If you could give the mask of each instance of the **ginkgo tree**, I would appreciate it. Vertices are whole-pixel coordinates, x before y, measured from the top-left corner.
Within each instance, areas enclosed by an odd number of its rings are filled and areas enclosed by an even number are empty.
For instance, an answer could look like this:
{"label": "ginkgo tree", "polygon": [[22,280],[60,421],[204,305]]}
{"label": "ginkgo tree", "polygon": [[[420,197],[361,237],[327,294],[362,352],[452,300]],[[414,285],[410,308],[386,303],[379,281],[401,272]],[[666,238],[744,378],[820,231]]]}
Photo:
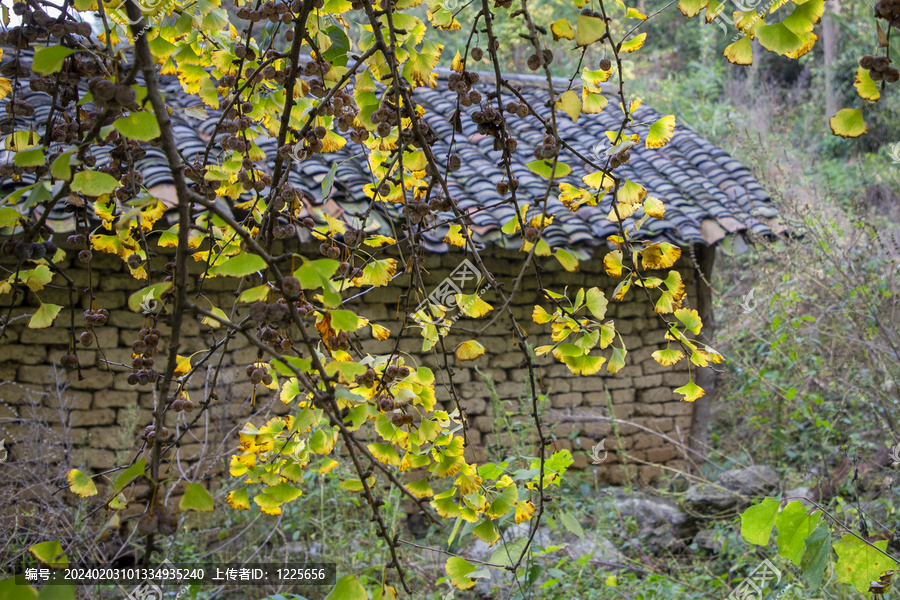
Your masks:
{"label": "ginkgo tree", "polygon": [[[684,307],[685,288],[675,264],[682,249],[641,235],[648,220],[664,218],[666,204],[620,174],[634,146],[663,149],[675,133],[675,116],[663,116],[642,135],[630,132],[640,100],[627,94],[622,56],[640,51],[648,35],[640,29],[649,18],[672,18],[674,1],[647,15],[622,1],[574,0],[567,16],[542,24],[524,0],[423,1],[315,0],[236,2],[231,14],[215,0],[157,2],[77,0],[58,5],[36,0],[4,4],[0,90],[7,113],[0,126],[11,161],[0,166],[2,176],[20,184],[0,206],[0,225],[12,232],[1,245],[16,267],[0,285],[0,295],[26,288],[38,295],[57,276],[69,290],[69,306],[41,303],[27,326],[45,328],[63,314],[72,314],[69,348],[60,365],[79,376],[78,346],[92,346],[110,314],[94,300],[76,321],[75,308],[95,291],[78,289],[61,264],[68,254],[89,265],[97,252],[120,257],[135,280],[127,307],[146,316],[128,364],[108,364],[135,386],[153,386],[159,399],[130,460],[103,491],[107,510],[122,510],[136,484],[151,488],[136,530],[146,537],[145,561],[151,561],[159,537],[173,534],[179,521],[161,501],[164,490],[183,483],[159,468],[216,397],[191,398],[187,385],[211,356],[242,335],[259,353],[245,369],[255,389],[275,389],[291,414],[243,427],[229,470],[235,484],[226,499],[231,508],[275,515],[303,493],[304,473],[314,469],[325,477],[343,462],[357,474],[341,486],[363,497],[390,555],[380,586],[367,592],[353,575],[339,580],[334,598],[385,597],[412,592],[402,562],[403,541],[390,532],[379,498],[385,484],[411,500],[434,522],[470,522],[472,534],[494,547],[509,524],[529,523],[529,534],[489,563],[519,576],[545,509],[550,487],[558,486],[573,458],[567,450],[548,454],[549,437],[538,410],[536,358],[550,354],[576,374],[617,373],[629,352],[606,307],[632,293],[646,297],[665,331],[666,348],[652,354],[662,366],[688,361],[692,369],[722,362],[723,356],[698,339],[703,325],[697,311]],[[458,154],[434,152],[436,138],[412,92],[439,84],[435,69],[444,59],[453,71],[444,84],[456,95],[460,118],[470,118],[500,153],[496,197],[515,209],[502,232],[520,239],[522,277],[548,256],[574,272],[579,259],[544,239],[551,195],[571,210],[601,205],[618,228],[603,262],[606,273],[619,282],[611,298],[598,288],[545,290],[546,303],[533,309],[533,322],[548,326],[553,344],[533,349],[510,307],[513,291],[504,290],[482,260],[467,217],[449,191],[447,174],[461,167]],[[454,390],[451,360],[475,361],[486,352],[475,335],[451,348],[446,342],[456,323],[447,313],[451,304],[470,317],[510,317],[514,342],[523,357],[534,422],[535,459],[519,465],[469,462],[465,408]],[[363,186],[371,207],[352,224],[326,215],[315,221],[287,174],[312,156],[334,152],[350,143],[365,157],[372,180]],[[779,0],[766,14],[734,13],[742,37],[724,51],[729,62],[749,65],[755,38],[765,50],[797,59],[812,48],[824,0]],[[420,231],[449,224],[446,242],[463,249],[481,271],[496,301],[477,294],[427,302]],[[183,157],[174,136],[161,76],[176,76],[185,92],[219,116],[212,139],[197,157]],[[526,65],[546,77],[546,105],[534,105],[502,77],[500,27],[527,40],[533,49]],[[400,268],[410,275],[401,331],[393,331],[343,302],[361,290],[388,285]],[[561,123],[607,110],[621,116],[618,128],[604,132],[610,146],[601,157],[582,155],[559,135]],[[150,144],[163,150],[176,191],[177,225],[163,229],[159,222],[169,207],[147,190],[138,164]],[[547,182],[543,196],[522,196],[512,154],[520,146],[510,120],[532,118],[546,131],[526,168]],[[864,57],[856,81],[861,98],[872,103],[895,77],[888,57]],[[192,295],[188,275],[192,268],[206,278],[230,278],[237,292],[234,306],[215,306]],[[192,356],[179,355],[185,320],[194,315],[228,335]],[[402,204],[402,240],[368,233],[369,213],[379,203]],[[399,337],[417,331],[445,374],[411,363],[398,351]],[[62,249],[51,240],[50,210],[62,206],[74,213],[76,229]],[[467,558],[449,557],[446,572],[456,588],[469,589],[483,573]],[[555,89],[549,65],[564,51],[581,56],[568,89]],[[212,511],[216,503],[204,488],[191,482],[182,495],[180,510]],[[830,121],[837,135],[860,135],[865,129],[859,109],[844,109]],[[717,0],[680,0],[678,12],[712,21],[724,8]],[[70,490],[83,498],[99,495],[95,477],[73,469],[69,474]],[[49,116],[39,119],[20,91],[27,87],[54,99]],[[299,230],[306,229],[320,243],[318,256],[304,256],[288,242]],[[563,151],[588,169],[579,186],[558,181],[574,170],[559,158]],[[688,403],[705,395],[692,377],[676,390]],[[388,355],[369,352],[365,339],[397,341]],[[499,75],[489,94],[478,91],[479,69]],[[462,40],[453,56],[436,40],[455,30]],[[434,385],[449,380],[450,407],[438,405]],[[167,415],[191,412],[187,426],[167,429]],[[406,259],[379,258],[373,249],[396,249]],[[879,47],[897,18],[877,27]],[[895,10],[880,0],[875,12],[881,20]],[[174,260],[157,265],[162,250],[174,251]],[[276,150],[267,154],[259,142],[273,137]],[[102,146],[110,159],[99,165],[94,151]],[[333,169],[322,186],[327,193],[335,178]],[[424,475],[411,483],[404,475],[412,470]]]}

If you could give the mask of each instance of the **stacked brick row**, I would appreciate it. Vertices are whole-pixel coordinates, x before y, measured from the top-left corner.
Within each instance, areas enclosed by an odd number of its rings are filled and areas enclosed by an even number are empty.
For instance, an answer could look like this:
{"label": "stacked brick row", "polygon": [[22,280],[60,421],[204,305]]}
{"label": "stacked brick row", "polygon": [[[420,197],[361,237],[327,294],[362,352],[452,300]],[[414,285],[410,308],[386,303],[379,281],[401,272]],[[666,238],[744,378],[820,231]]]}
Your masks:
{"label": "stacked brick row", "polygon": [[[108,324],[96,330],[100,345],[77,349],[82,377],[62,371],[58,362],[70,339],[69,291],[58,277],[36,296],[30,292],[11,309],[12,321],[0,343],[0,434],[14,458],[23,451],[27,427],[21,419],[40,419],[71,438],[81,452],[73,458],[79,467],[101,471],[130,458],[139,443],[139,431],[149,423],[156,398],[151,385],[129,386],[126,381],[132,345],[146,319],[126,307],[129,295],[143,286],[129,274],[119,259],[96,253],[90,271],[76,260],[63,265],[81,293],[92,282],[97,306],[109,310]],[[680,466],[682,455],[677,446],[662,436],[680,441],[690,429],[691,407],[671,391],[687,381],[686,360],[674,367],[661,367],[650,355],[664,345],[662,323],[641,289],[630,291],[626,301],[609,303],[607,318],[613,319],[628,351],[625,368],[615,375],[576,376],[550,356],[536,358],[541,410],[554,442],[552,449],[572,450],[576,468],[593,467],[611,484],[624,480],[626,463],[641,480],[649,482],[660,476],[660,465]],[[512,333],[510,316],[490,290],[482,297],[496,309],[481,319],[460,318],[455,325],[478,334],[453,334],[444,341],[449,352],[459,343],[474,336],[488,351],[480,360],[458,364],[452,355],[446,357],[454,367],[453,383],[469,423],[470,456],[477,460],[501,458],[511,453],[534,455],[536,450],[531,422],[531,397],[526,386],[529,374]],[[258,424],[270,416],[288,411],[273,391],[262,388],[251,407],[251,385],[243,369],[257,358],[258,350],[239,335],[228,343],[224,358],[216,354],[192,379],[188,390],[195,403],[207,397],[216,363],[224,365],[215,382],[217,399],[188,435],[170,467],[195,477],[218,477],[237,444],[237,432],[249,418]],[[594,257],[574,273],[565,272],[554,259],[540,259],[543,286],[560,293],[567,285],[570,297],[581,287],[599,286],[610,297],[616,284],[603,273],[601,258]],[[397,317],[409,278],[401,274],[391,286],[372,289],[347,306],[396,333],[401,329]],[[528,334],[532,347],[550,343],[549,325],[535,325],[531,316],[536,302],[553,312],[549,302],[539,298],[533,269],[524,278],[508,309]],[[483,253],[484,264],[509,293],[522,265],[523,253],[490,248]],[[235,299],[236,279],[217,278],[204,281],[198,297],[194,276],[191,297],[201,305],[207,301],[229,313]],[[190,316],[183,322],[181,356],[201,352],[224,335],[224,328],[212,329]],[[37,299],[66,306],[51,328],[32,330],[24,327],[28,318],[15,318],[35,311]],[[435,288],[461,262],[463,255],[429,255],[425,283]],[[399,346],[408,360],[436,369],[444,360],[433,351],[425,354],[415,328]],[[696,298],[694,270],[685,262],[679,263],[689,300]],[[603,439],[609,455],[600,466],[591,466],[590,449]],[[385,341],[367,340],[366,351],[387,354],[394,348],[394,338]],[[89,294],[78,293],[81,302],[74,316],[76,340],[81,330],[81,311],[90,306]],[[438,373],[438,398],[450,406],[449,396]],[[606,420],[611,416],[634,424],[618,424],[616,432]],[[165,348],[169,331],[162,322],[160,348]],[[497,394],[492,398],[484,379],[489,378]],[[301,248],[303,255],[316,257],[316,249]],[[474,293],[477,288],[472,283],[463,293]],[[6,294],[0,302],[8,306],[11,296]],[[609,357],[609,349],[593,351]],[[175,427],[172,415],[166,426]]]}

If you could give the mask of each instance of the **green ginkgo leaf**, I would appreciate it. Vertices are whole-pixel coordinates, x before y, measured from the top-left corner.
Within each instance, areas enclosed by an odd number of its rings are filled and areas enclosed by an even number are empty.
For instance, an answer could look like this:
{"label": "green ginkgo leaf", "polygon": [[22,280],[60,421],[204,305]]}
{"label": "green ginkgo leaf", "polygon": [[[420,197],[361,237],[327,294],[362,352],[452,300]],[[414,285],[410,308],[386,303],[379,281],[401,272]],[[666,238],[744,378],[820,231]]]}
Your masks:
{"label": "green ginkgo leaf", "polygon": [[842,109],[828,121],[834,135],[846,138],[857,138],[869,132],[863,118],[861,109]]}
{"label": "green ginkgo leaf", "polygon": [[357,315],[351,311],[347,310],[336,310],[330,311],[331,319],[331,324],[334,329],[338,331],[352,332],[359,328],[359,319]]}
{"label": "green ginkgo leaf", "polygon": [[50,327],[62,308],[61,305],[46,303],[42,303],[38,310],[34,314],[29,321],[27,327],[31,329],[38,329]]}
{"label": "green ginkgo leaf", "polygon": [[365,589],[356,577],[351,575],[347,575],[339,579],[335,586],[325,599],[328,600],[368,600],[368,596]]}
{"label": "green ginkgo leaf", "polygon": [[236,255],[213,267],[209,271],[212,276],[246,277],[251,274],[264,269],[266,265],[265,260],[259,255],[244,252]]}
{"label": "green ginkgo leaf", "polygon": [[450,578],[452,585],[459,589],[464,590],[470,589],[475,586],[476,581],[466,576],[476,571],[476,567],[461,557],[454,557],[449,558],[445,564],[446,571]]}
{"label": "green ginkgo leaf", "polygon": [[160,136],[161,132],[157,119],[152,113],[143,112],[134,112],[127,116],[117,119],[113,125],[115,129],[125,137],[131,139],[148,142]]}
{"label": "green ginkgo leaf", "polygon": [[71,189],[90,197],[98,197],[110,193],[119,186],[119,181],[106,173],[87,170],[76,173],[71,184]]}
{"label": "green ginkgo leaf", "polygon": [[30,547],[29,551],[37,560],[43,564],[60,568],[64,568],[68,566],[68,562],[61,545],[58,540],[54,540],[36,544]]}
{"label": "green ginkgo leaf", "polygon": [[567,164],[560,162],[555,162],[555,169],[552,162],[542,159],[527,162],[526,166],[534,173],[546,179],[556,178],[556,179],[564,177],[573,171]]}
{"label": "green ginkgo leaf", "polygon": [[57,45],[37,49],[34,54],[32,66],[32,70],[43,75],[48,75],[60,71],[65,58],[73,54],[76,50],[63,46]]}
{"label": "green ginkgo leaf", "polygon": [[187,483],[185,492],[179,503],[179,507],[181,511],[192,510],[203,512],[212,512],[214,508],[214,501],[212,497],[206,489],[202,485],[193,483]]}
{"label": "green ginkgo leaf", "polygon": [[783,23],[776,23],[771,25],[762,25],[756,28],[755,33],[758,40],[763,47],[772,52],[782,55],[786,55],[800,50],[803,46],[804,42],[799,35],[790,29]]}
{"label": "green ginkgo leaf", "polygon": [[16,153],[13,159],[14,165],[21,167],[35,167],[42,166],[46,163],[46,159],[42,146],[22,151]]}

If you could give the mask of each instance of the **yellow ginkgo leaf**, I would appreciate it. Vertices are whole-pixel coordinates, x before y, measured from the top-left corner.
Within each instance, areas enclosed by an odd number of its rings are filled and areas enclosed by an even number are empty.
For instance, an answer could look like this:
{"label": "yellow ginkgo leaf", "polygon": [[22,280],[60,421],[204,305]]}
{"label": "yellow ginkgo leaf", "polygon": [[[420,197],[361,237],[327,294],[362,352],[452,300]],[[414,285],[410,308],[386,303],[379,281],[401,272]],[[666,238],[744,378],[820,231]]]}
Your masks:
{"label": "yellow ginkgo leaf", "polygon": [[548,313],[544,308],[538,305],[535,305],[533,311],[532,317],[534,322],[538,324],[545,324],[553,320],[554,317]]}
{"label": "yellow ginkgo leaf", "polygon": [[681,0],[677,6],[677,9],[685,16],[689,18],[695,17],[701,9],[707,6],[709,0]]}
{"label": "yellow ginkgo leaf", "polygon": [[456,349],[455,352],[457,358],[460,362],[469,361],[473,361],[485,354],[485,348],[478,342],[474,340],[470,340],[460,344]]}
{"label": "yellow ginkgo leaf", "polygon": [[226,502],[233,508],[237,510],[250,510],[250,504],[247,487],[242,489],[231,491],[226,496]]}
{"label": "yellow ginkgo leaf", "polygon": [[565,182],[560,182],[560,189],[559,200],[570,210],[574,211],[583,205],[587,205],[591,206],[596,205],[597,199],[595,195],[587,190],[579,188]]}
{"label": "yellow ginkgo leaf", "polygon": [[550,28],[555,42],[562,38],[573,40],[575,39],[575,33],[568,21],[564,17],[551,24]]}
{"label": "yellow ginkgo leaf", "polygon": [[324,475],[330,472],[340,464],[339,462],[333,459],[326,457],[316,472],[320,475]]}
{"label": "yellow ginkgo leaf", "polygon": [[564,111],[572,120],[574,122],[578,122],[577,121],[582,109],[582,101],[577,92],[573,90],[568,90],[560,95],[560,96],[556,103],[556,109]]}
{"label": "yellow ginkgo leaf", "polygon": [[92,479],[82,472],[76,469],[73,469],[68,472],[67,478],[71,491],[80,497],[84,498],[93,496],[98,493],[97,489]]}
{"label": "yellow ginkgo leaf", "polygon": [[458,49],[451,63],[451,67],[450,68],[454,71],[458,73],[462,73],[464,69],[464,64],[461,56]]}
{"label": "yellow ginkgo leaf", "polygon": [[191,368],[191,356],[186,356],[176,355],[176,367],[174,373],[175,376],[181,376],[186,375],[190,372]]}
{"label": "yellow ginkgo leaf", "polygon": [[529,501],[520,501],[516,503],[515,516],[515,521],[517,524],[531,519],[536,507]]}
{"label": "yellow ginkgo leaf", "polygon": [[576,46],[587,46],[601,39],[606,32],[606,25],[602,18],[583,14],[579,14],[577,21]]}
{"label": "yellow ginkgo leaf", "polygon": [[645,213],[651,217],[659,219],[664,218],[665,212],[665,206],[659,199],[649,195],[644,201],[643,208]]}
{"label": "yellow ginkgo leaf", "polygon": [[675,119],[674,115],[668,115],[657,120],[654,124],[650,126],[645,145],[648,148],[659,148],[664,146],[671,140],[675,125]]}
{"label": "yellow ginkgo leaf", "polygon": [[681,394],[685,397],[681,400],[688,402],[693,402],[705,395],[705,391],[699,386],[691,380],[685,385],[674,390],[675,393]]}
{"label": "yellow ginkgo leaf", "polygon": [[582,81],[583,85],[593,92],[601,92],[602,90],[600,83],[608,81],[613,71],[612,65],[609,70],[598,69],[596,70],[591,70],[586,67],[583,68],[582,75]]}
{"label": "yellow ginkgo leaf", "polygon": [[696,335],[699,334],[703,324],[701,319],[697,310],[693,309],[678,309],[674,314],[676,318],[684,324],[687,329]]}
{"label": "yellow ginkgo leaf", "polygon": [[633,205],[639,207],[641,203],[647,194],[646,189],[639,183],[632,181],[625,181],[616,192],[615,197],[616,201],[623,204]]}
{"label": "yellow ginkgo leaf", "polygon": [[871,78],[869,70],[858,66],[854,85],[860,97],[873,102],[877,102],[880,98],[880,92],[877,83]]}
{"label": "yellow ginkgo leaf", "polygon": [[664,350],[660,350],[653,352],[651,356],[655,361],[664,366],[672,366],[684,358],[684,354],[680,350],[674,349],[666,349]]}
{"label": "yellow ginkgo leaf", "polygon": [[611,222],[617,223],[631,216],[636,212],[637,208],[635,205],[619,203],[616,203],[606,218]]}
{"label": "yellow ginkgo leaf", "polygon": [[379,340],[387,340],[391,333],[389,329],[382,326],[374,323],[369,323],[372,330],[373,337]]}
{"label": "yellow ginkgo leaf", "polygon": [[846,138],[853,138],[861,136],[869,132],[863,118],[861,109],[842,109],[828,121],[834,135]]}
{"label": "yellow ginkgo leaf", "polygon": [[605,270],[608,276],[615,278],[621,277],[623,268],[623,255],[622,251],[617,249],[606,254],[603,260]]}
{"label": "yellow ginkgo leaf", "polygon": [[[462,224],[450,225],[448,233],[444,236],[443,240],[454,246],[461,247],[466,247],[466,237],[462,233]],[[471,229],[466,228],[469,236],[473,235]]]}
{"label": "yellow ginkgo leaf", "polygon": [[493,308],[490,304],[481,299],[477,293],[475,294],[456,294],[455,298],[460,311],[466,315],[473,318],[478,318],[489,313]]}
{"label": "yellow ginkgo leaf", "polygon": [[611,188],[616,184],[612,177],[601,171],[581,177],[584,184],[596,190],[607,190]]}
{"label": "yellow ginkgo leaf", "polygon": [[48,303],[42,303],[38,309],[32,316],[27,325],[28,328],[33,329],[47,328],[51,325],[63,307],[59,305]]}
{"label": "yellow ginkgo leaf", "polygon": [[388,285],[396,271],[397,260],[392,258],[388,258],[370,262],[364,267],[362,275],[352,280],[354,285],[359,286],[371,285],[376,287]]}
{"label": "yellow ginkgo leaf", "polygon": [[641,48],[646,40],[647,33],[641,33],[630,40],[621,44],[620,52],[627,53],[633,52]]}
{"label": "yellow ginkgo leaf", "polygon": [[658,242],[649,245],[640,252],[643,268],[649,270],[666,269],[674,265],[681,255],[681,251],[678,247],[666,242]]}

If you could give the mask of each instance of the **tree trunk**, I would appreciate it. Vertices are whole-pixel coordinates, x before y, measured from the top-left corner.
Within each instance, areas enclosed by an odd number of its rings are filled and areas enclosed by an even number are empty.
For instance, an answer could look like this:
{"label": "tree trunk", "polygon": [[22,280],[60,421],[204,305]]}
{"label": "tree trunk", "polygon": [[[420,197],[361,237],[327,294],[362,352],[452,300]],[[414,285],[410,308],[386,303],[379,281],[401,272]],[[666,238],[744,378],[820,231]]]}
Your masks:
{"label": "tree trunk", "polygon": [[823,32],[825,79],[825,88],[826,118],[833,116],[838,110],[835,86],[835,66],[834,62],[838,56],[839,34],[838,24],[836,19],[840,11],[840,0],[829,0],[824,3],[826,12],[824,17]]}
{"label": "tree trunk", "polygon": [[[705,390],[706,394],[693,403],[692,421],[688,445],[700,455],[705,455],[709,444],[709,433],[710,407],[713,396],[715,383],[715,372],[709,367],[696,369],[696,383]],[[711,282],[713,266],[715,257],[715,246],[698,245],[694,247],[698,265],[703,276],[698,282],[697,293],[697,309],[703,323],[702,336],[704,342],[714,347],[715,335],[715,326],[712,307],[712,292],[705,282]]]}

